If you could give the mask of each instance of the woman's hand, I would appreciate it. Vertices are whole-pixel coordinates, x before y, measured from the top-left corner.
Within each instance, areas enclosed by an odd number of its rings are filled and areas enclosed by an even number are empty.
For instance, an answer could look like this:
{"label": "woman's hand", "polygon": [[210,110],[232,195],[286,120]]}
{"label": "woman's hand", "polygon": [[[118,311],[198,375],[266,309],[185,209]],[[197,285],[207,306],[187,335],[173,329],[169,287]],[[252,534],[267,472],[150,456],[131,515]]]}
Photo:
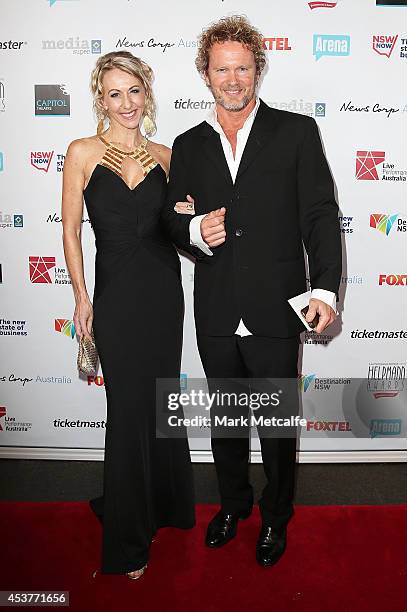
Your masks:
{"label": "woman's hand", "polygon": [[190,195],[186,195],[187,201],[181,202],[177,202],[174,208],[175,211],[180,214],[185,214],[194,215],[195,213],[194,204],[194,200]]}
{"label": "woman's hand", "polygon": [[90,340],[92,336],[90,336],[92,327],[93,317],[93,308],[91,302],[87,299],[82,299],[76,303],[74,318],[73,318],[76,331],[79,338],[82,338],[83,335]]}

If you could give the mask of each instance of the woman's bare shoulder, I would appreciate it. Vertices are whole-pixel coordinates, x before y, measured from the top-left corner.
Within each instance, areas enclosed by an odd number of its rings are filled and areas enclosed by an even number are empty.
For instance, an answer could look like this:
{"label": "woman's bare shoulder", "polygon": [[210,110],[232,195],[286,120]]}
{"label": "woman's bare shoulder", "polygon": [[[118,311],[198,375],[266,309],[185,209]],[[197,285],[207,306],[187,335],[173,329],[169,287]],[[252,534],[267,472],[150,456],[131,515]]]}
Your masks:
{"label": "woman's bare shoulder", "polygon": [[158,143],[151,141],[149,141],[150,149],[152,154],[159,157],[165,161],[169,163],[171,156],[171,148],[170,148],[163,144]]}
{"label": "woman's bare shoulder", "polygon": [[83,156],[88,156],[99,149],[101,144],[99,137],[95,135],[88,137],[80,138],[72,141],[68,147],[67,154]]}

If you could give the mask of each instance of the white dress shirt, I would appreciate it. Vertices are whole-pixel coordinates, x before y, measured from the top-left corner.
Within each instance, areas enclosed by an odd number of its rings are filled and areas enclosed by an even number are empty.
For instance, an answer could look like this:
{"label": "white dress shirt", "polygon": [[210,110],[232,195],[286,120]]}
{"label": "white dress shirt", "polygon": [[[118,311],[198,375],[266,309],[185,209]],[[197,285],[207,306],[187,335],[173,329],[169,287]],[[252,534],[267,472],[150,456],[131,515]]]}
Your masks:
{"label": "white dress shirt", "polygon": [[[226,160],[231,176],[234,184],[241,160],[261,99],[257,98],[255,106],[246,119],[241,129],[237,130],[237,141],[235,155],[233,157],[233,149],[222,128],[217,119],[216,104],[208,114],[206,121],[220,136],[221,142]],[[198,215],[191,220],[190,227],[190,241],[191,245],[198,247],[208,256],[214,255],[211,250],[202,238],[200,227],[201,221],[206,215]],[[336,297],[335,293],[321,289],[313,289],[311,293],[311,298],[318,299],[328,304],[336,313]],[[240,336],[247,336],[252,334],[247,328],[241,318],[235,333]]]}

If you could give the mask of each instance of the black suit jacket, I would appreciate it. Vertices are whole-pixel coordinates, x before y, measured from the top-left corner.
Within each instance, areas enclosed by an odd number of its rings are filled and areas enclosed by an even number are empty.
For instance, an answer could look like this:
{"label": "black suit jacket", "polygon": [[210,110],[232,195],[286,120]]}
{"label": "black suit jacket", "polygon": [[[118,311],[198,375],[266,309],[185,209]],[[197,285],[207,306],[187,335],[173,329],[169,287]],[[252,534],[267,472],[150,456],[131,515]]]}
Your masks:
{"label": "black suit jacket", "polygon": [[[271,108],[261,101],[245,148],[234,184],[231,178],[219,136],[206,121],[177,137],[174,141],[170,171],[168,208],[163,212],[163,223],[173,242],[179,247],[197,256],[194,283],[194,307],[197,332],[208,335],[233,335],[241,317],[252,334],[275,337],[290,337],[305,329],[286,300],[307,290],[303,243],[308,255],[311,286],[338,293],[341,271],[341,245],[337,204],[335,200],[333,182],[322,148],[316,123],[312,118]],[[204,255],[200,250],[189,246],[189,224],[192,216],[176,214],[173,209],[176,202],[185,200],[188,193],[195,198],[195,214],[200,215],[222,206],[226,207],[226,242],[213,250],[213,256]]]}

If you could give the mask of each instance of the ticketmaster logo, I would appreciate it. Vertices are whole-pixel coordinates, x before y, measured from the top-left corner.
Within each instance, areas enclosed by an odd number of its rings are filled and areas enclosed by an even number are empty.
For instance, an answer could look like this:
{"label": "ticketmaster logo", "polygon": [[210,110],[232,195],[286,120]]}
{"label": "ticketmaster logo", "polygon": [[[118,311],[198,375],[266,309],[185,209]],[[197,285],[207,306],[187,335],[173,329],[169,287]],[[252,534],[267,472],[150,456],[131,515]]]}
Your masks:
{"label": "ticketmaster logo", "polygon": [[350,35],[328,35],[314,34],[313,39],[313,54],[317,60],[324,56],[350,56]]}

